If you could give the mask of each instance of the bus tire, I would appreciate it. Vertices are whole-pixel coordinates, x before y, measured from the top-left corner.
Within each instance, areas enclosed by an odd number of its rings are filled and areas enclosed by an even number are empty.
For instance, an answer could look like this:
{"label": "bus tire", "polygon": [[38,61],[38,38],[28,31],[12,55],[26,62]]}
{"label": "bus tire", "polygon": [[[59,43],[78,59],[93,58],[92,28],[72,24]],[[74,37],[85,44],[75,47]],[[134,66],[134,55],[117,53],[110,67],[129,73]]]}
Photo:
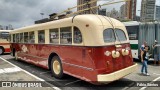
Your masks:
{"label": "bus tire", "polygon": [[0,54],[1,56],[4,52],[4,48],[2,47],[0,47]]}
{"label": "bus tire", "polygon": [[51,64],[51,71],[54,77],[59,79],[63,77],[64,73],[63,74],[63,69],[61,61],[59,57],[58,56],[54,56],[52,59]]}

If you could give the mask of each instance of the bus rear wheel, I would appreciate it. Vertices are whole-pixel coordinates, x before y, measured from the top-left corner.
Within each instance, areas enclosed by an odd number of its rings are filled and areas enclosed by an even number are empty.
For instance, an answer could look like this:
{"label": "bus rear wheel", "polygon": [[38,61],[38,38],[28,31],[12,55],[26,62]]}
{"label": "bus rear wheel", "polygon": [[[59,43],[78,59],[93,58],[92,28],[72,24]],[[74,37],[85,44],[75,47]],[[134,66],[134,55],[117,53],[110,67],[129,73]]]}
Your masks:
{"label": "bus rear wheel", "polygon": [[4,52],[4,50],[1,46],[0,48],[0,54],[1,56]]}
{"label": "bus rear wheel", "polygon": [[59,57],[58,56],[54,56],[52,59],[51,64],[51,71],[53,75],[55,78],[59,78],[59,79],[63,77],[64,73],[63,75],[63,70],[61,61]]}

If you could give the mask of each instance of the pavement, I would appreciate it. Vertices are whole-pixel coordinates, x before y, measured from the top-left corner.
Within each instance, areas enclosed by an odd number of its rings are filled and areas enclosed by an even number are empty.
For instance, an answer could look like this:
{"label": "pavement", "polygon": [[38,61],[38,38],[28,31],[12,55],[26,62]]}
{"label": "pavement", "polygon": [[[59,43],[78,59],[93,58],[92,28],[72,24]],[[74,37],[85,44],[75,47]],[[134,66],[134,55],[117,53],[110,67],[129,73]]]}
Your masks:
{"label": "pavement", "polygon": [[[51,76],[51,72],[49,70],[41,68],[31,64],[18,60],[19,61],[15,60],[14,59],[12,56],[5,54],[7,55],[1,55],[0,58],[0,81],[16,81],[30,83],[35,82],[42,83],[44,87],[29,88],[30,89],[36,90],[34,89],[43,90],[85,90],[127,90],[160,90],[160,66],[154,66],[152,62],[149,62],[148,69],[150,76],[148,76],[140,74],[141,64],[139,61],[135,61],[138,65],[138,66],[137,70],[133,73],[119,80],[118,80],[106,85],[98,85],[100,86],[94,85],[89,83],[73,77],[71,76],[66,75],[63,79],[57,79]],[[0,90],[9,90],[9,89],[4,87],[3,89],[1,86]],[[22,90],[16,87],[13,88],[13,90]],[[151,85],[152,87],[145,86],[145,84]],[[25,89],[27,90],[28,88],[23,88]]]}

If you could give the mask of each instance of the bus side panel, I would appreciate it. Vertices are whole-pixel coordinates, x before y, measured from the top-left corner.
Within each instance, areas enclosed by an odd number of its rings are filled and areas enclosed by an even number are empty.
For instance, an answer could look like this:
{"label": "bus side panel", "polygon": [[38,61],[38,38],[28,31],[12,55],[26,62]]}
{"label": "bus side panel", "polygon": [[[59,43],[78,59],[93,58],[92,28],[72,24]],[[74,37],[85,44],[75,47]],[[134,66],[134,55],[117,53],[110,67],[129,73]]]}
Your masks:
{"label": "bus side panel", "polygon": [[68,46],[61,46],[60,51],[60,56],[62,57],[60,57],[62,61],[63,65],[64,72],[69,74],[80,78],[82,75],[83,69],[81,68],[82,64],[82,47],[78,47]]}
{"label": "bus side panel", "polygon": [[39,59],[38,62],[39,66],[44,66],[48,68],[48,59],[51,53],[56,53],[61,59],[60,52],[60,47],[55,45],[40,45],[36,47],[37,49],[37,56],[41,57],[40,61]]}
{"label": "bus side panel", "polygon": [[84,69],[83,72],[83,80],[84,80],[88,81],[92,83],[96,83],[97,81],[97,74],[98,74],[95,67],[93,56],[93,52],[94,48],[92,47],[84,47],[83,50],[83,54],[82,52],[83,58],[83,66],[88,68],[86,69]]}

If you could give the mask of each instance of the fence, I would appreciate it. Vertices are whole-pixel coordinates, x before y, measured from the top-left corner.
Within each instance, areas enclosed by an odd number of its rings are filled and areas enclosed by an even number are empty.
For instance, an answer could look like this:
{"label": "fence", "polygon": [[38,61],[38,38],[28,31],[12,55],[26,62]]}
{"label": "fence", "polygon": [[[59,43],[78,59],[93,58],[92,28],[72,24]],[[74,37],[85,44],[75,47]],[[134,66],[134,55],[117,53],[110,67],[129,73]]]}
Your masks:
{"label": "fence", "polygon": [[[140,23],[139,28],[139,37],[138,44],[140,48],[144,41],[147,41],[148,46],[150,46],[150,53],[154,52],[153,51],[152,46],[154,43],[156,39],[160,45],[160,24],[158,21],[157,23],[153,22],[147,22],[145,23]],[[158,51],[160,52],[160,47]]]}

